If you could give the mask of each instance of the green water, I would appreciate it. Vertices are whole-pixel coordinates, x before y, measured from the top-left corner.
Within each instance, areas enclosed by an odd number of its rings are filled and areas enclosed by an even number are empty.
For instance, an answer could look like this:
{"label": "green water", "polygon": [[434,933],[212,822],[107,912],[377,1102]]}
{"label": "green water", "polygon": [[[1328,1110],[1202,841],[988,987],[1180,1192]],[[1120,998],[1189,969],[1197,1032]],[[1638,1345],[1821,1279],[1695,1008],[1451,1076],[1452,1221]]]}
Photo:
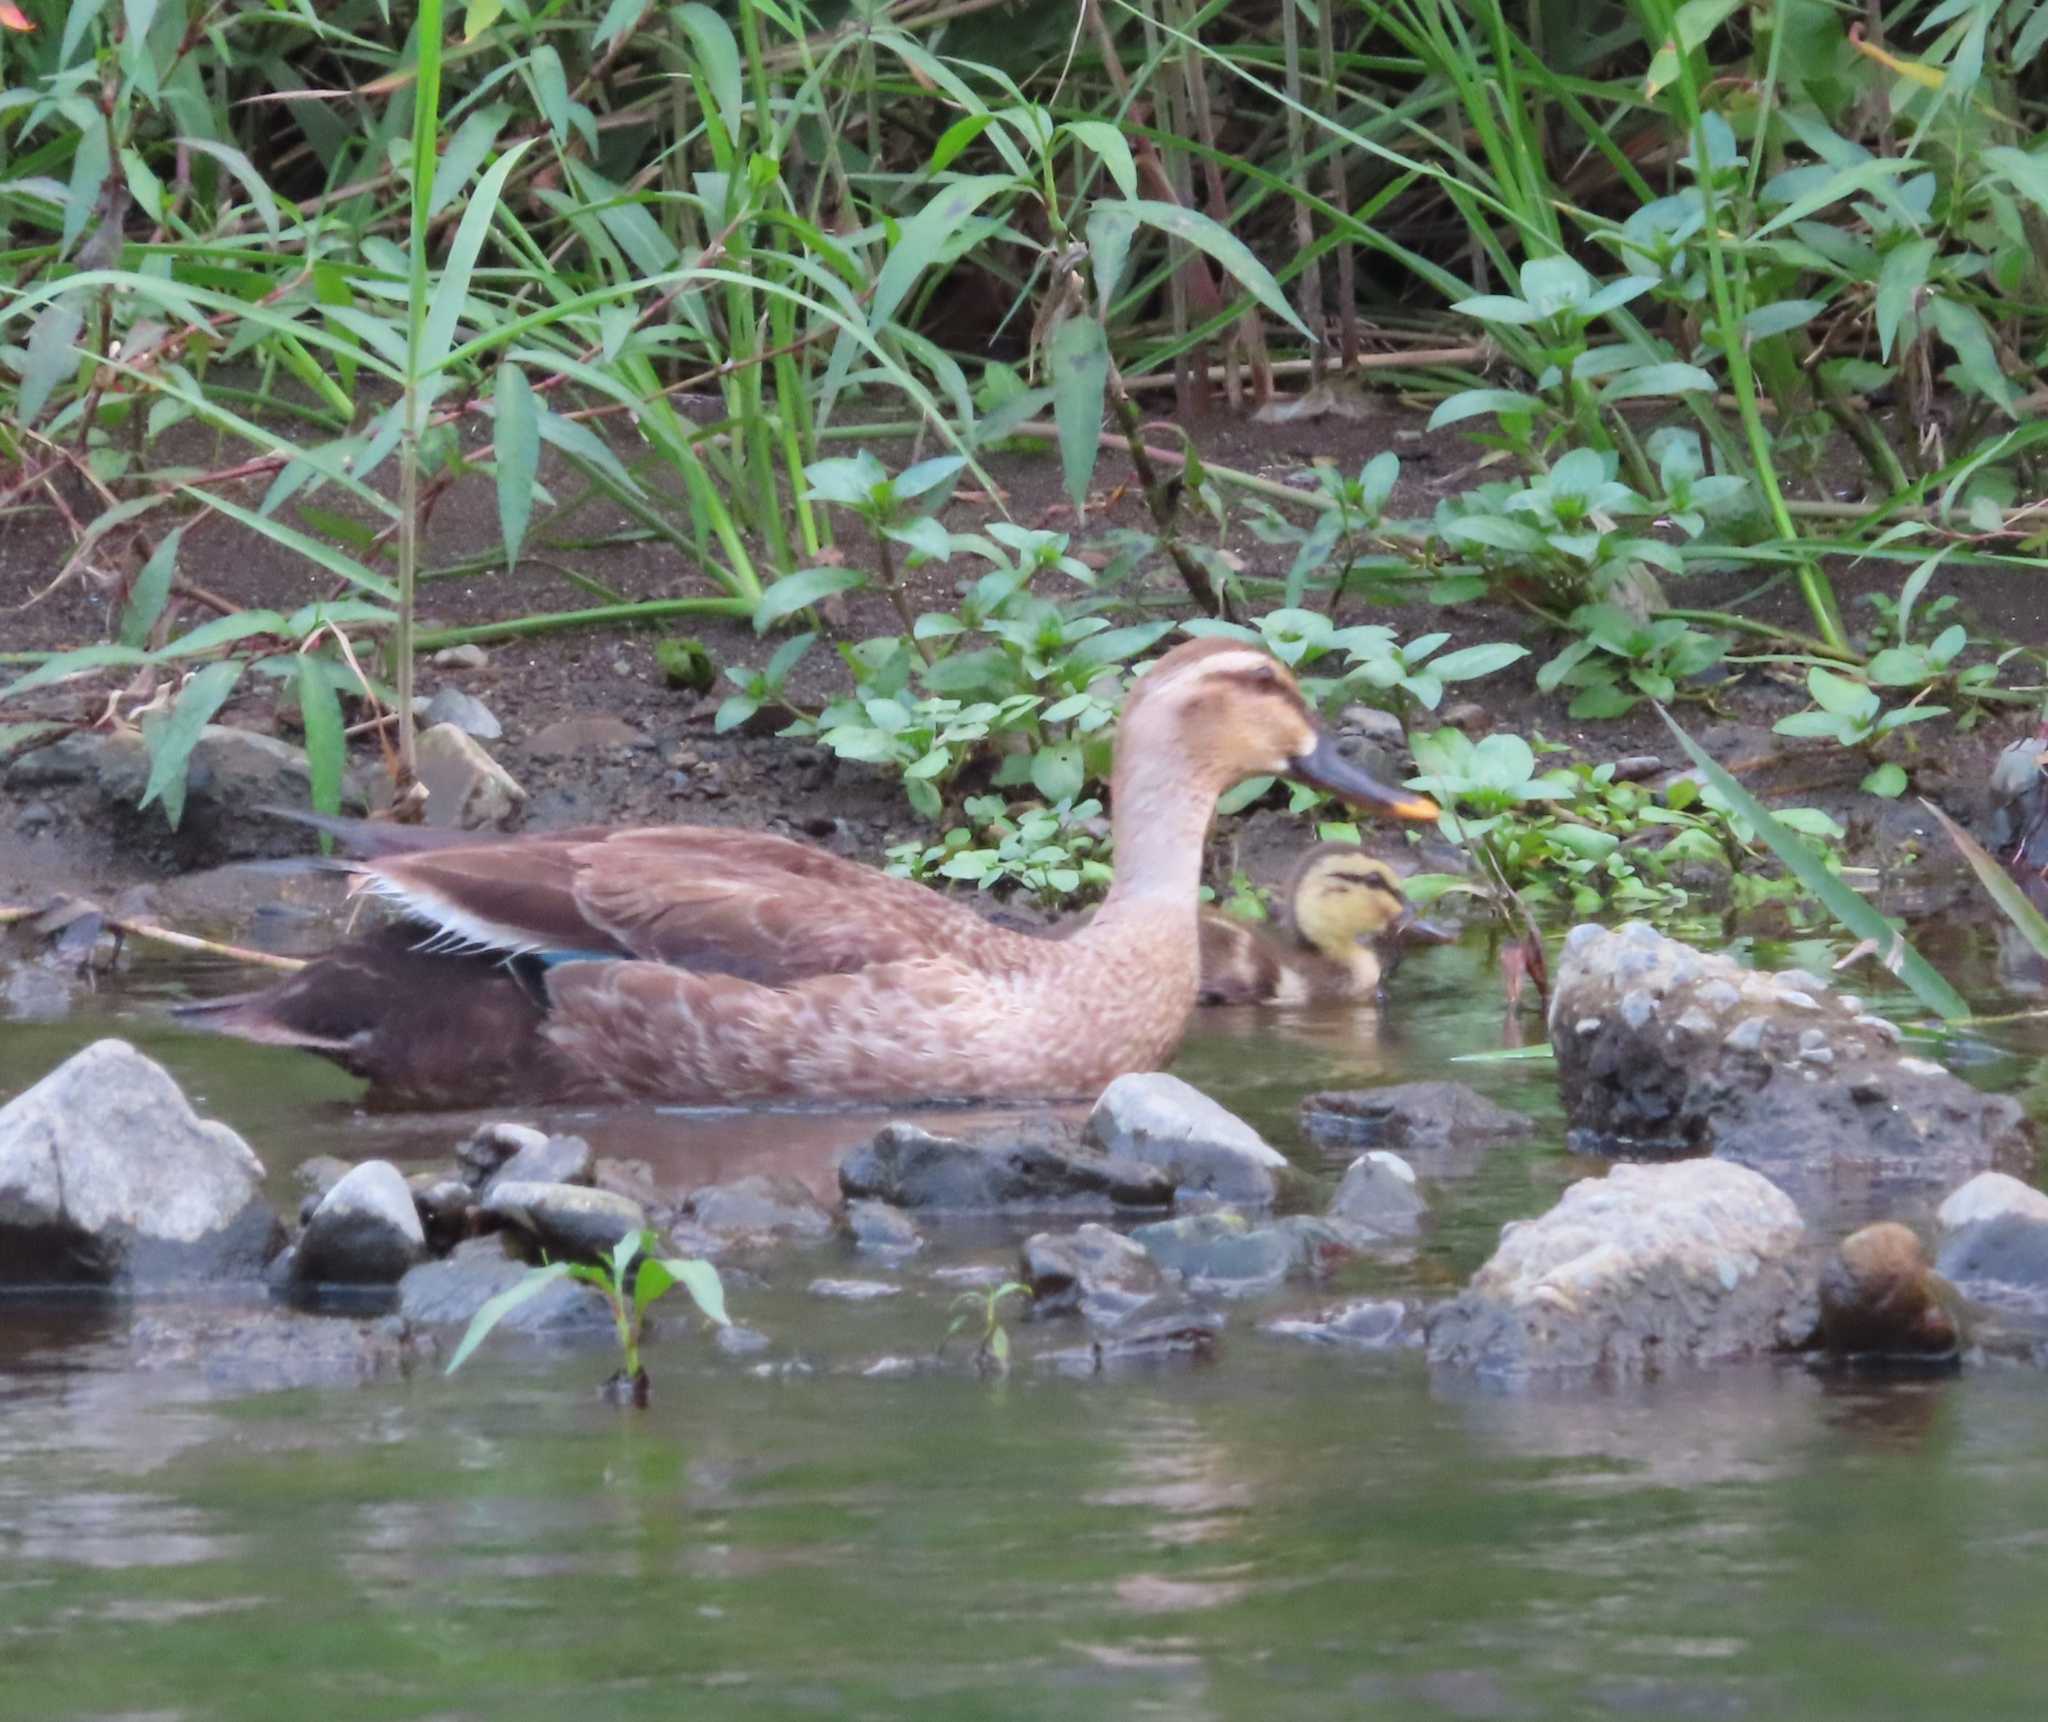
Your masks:
{"label": "green water", "polygon": [[[654,1408],[625,1416],[595,1401],[602,1354],[493,1348],[452,1381],[429,1369],[367,1386],[255,1394],[209,1387],[204,1370],[132,1371],[128,1311],[87,1304],[0,1306],[0,1718],[486,1719],[637,1716],[930,1718],[2039,1717],[2048,1685],[2048,1376],[1992,1366],[1939,1382],[1844,1382],[1773,1364],[1637,1388],[1503,1394],[1431,1374],[1416,1354],[1344,1355],[1264,1333],[1265,1319],[1347,1293],[1437,1296],[1485,1256],[1503,1220],[1540,1211],[1586,1166],[1567,1157],[1545,1066],[1445,1066],[1451,1054],[1498,1043],[1498,996],[1476,948],[1430,952],[1401,975],[1398,1023],[1374,1039],[1357,1016],[1210,1023],[1179,1068],[1293,1148],[1292,1105],[1310,1087],[1456,1073],[1540,1118],[1531,1142],[1425,1170],[1439,1222],[1419,1249],[1357,1264],[1335,1286],[1233,1307],[1216,1362],[1070,1377],[1043,1361],[1078,1331],[1030,1323],[1007,1383],[925,1366],[957,1288],[934,1271],[1010,1260],[1010,1241],[984,1230],[886,1271],[830,1245],[779,1257],[730,1284],[735,1315],[771,1338],[760,1358],[727,1359],[675,1322],[650,1345]],[[460,1121],[357,1117],[348,1084],[307,1059],[188,1038],[150,1023],[146,991],[107,998],[88,1020],[0,1031],[0,1092],[106,1031],[136,1038],[283,1169],[310,1153],[444,1155]],[[768,1162],[819,1181],[865,1119],[564,1114],[607,1152],[633,1152],[670,1180]],[[2024,1092],[2040,1081],[2039,1045],[2008,1039],[1984,1079]],[[816,1275],[894,1280],[899,1295],[854,1306],[810,1294]]]}

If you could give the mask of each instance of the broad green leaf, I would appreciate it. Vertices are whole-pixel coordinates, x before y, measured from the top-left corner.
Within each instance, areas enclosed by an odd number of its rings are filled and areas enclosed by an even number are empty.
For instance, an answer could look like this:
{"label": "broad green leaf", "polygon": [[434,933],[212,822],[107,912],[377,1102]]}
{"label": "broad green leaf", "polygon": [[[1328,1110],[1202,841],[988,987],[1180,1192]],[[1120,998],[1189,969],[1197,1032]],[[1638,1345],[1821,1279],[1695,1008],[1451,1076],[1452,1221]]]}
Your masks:
{"label": "broad green leaf", "polygon": [[1443,525],[1442,536],[1456,543],[1479,545],[1517,553],[1533,553],[1544,548],[1544,539],[1535,529],[1503,516],[1477,515],[1452,519]]}
{"label": "broad green leaf", "polygon": [[661,1267],[672,1283],[681,1285],[704,1316],[718,1326],[730,1325],[725,1303],[721,1277],[713,1264],[703,1260],[687,1258],[663,1258],[649,1265]]}
{"label": "broad green leaf", "polygon": [[176,140],[180,146],[210,156],[221,164],[241,185],[268,231],[275,237],[280,227],[279,210],[274,197],[259,171],[241,151],[227,144],[187,135]]}
{"label": "broad green leaf", "polygon": [[1743,334],[1750,340],[1759,340],[1785,333],[1803,326],[1825,309],[1823,302],[1809,298],[1778,301],[1758,306],[1744,316],[1741,326]]}
{"label": "broad green leaf", "polygon": [[1896,245],[1886,255],[1879,272],[1875,294],[1875,322],[1882,356],[1889,361],[1906,319],[1913,312],[1939,250],[1933,238],[1917,238]]}
{"label": "broad green leaf", "polygon": [[523,370],[507,361],[499,366],[493,395],[498,517],[504,541],[508,573],[516,566],[534,505],[539,453],[539,427],[535,397]]}
{"label": "broad green leaf", "polygon": [[418,358],[420,374],[425,375],[439,369],[451,350],[458,322],[465,308],[471,275],[496,216],[500,195],[507,177],[535,140],[528,138],[504,152],[484,175],[469,200],[439,280],[434,289]]}
{"label": "broad green leaf", "polygon": [[643,489],[627,470],[607,443],[579,421],[563,416],[542,405],[538,413],[538,426],[541,439],[589,468],[624,494],[636,498],[644,496]]}
{"label": "broad green leaf", "polygon": [[1534,412],[1544,404],[1537,397],[1511,390],[1489,388],[1462,391],[1445,398],[1432,413],[1427,428],[1432,430],[1486,413],[1515,412]]}
{"label": "broad green leaf", "polygon": [[1746,822],[1811,895],[1855,938],[1871,941],[1885,967],[1900,978],[1926,1007],[1948,1022],[1967,1019],[1970,1007],[1875,907],[1829,870],[1823,858],[1777,819],[1660,707],[1660,715],[1686,754],[1731,811]]}
{"label": "broad green leaf", "polygon": [[346,761],[346,743],[340,701],[326,661],[303,653],[295,680],[303,723],[310,782],[310,802],[314,811],[332,815],[340,813],[342,784]]}
{"label": "broad green leaf", "polygon": [[956,121],[942,133],[934,147],[928,170],[933,176],[945,172],[962,151],[995,122],[995,114],[984,111],[969,114]]}
{"label": "broad green leaf", "polygon": [[1110,358],[1105,330],[1093,317],[1083,313],[1069,317],[1057,327],[1048,343],[1046,358],[1047,373],[1053,393],[1062,467],[1067,492],[1079,515],[1083,511],[1098,455]]}
{"label": "broad green leaf", "polygon": [[143,731],[151,757],[151,771],[139,804],[142,809],[160,799],[169,825],[175,830],[181,822],[185,800],[187,764],[203,730],[225,702],[243,673],[244,665],[233,658],[204,666],[188,680],[167,714],[155,714],[144,721]]}
{"label": "broad green leaf", "polygon": [[1477,295],[1453,303],[1450,309],[1478,320],[1519,326],[1533,324],[1542,320],[1547,313],[1521,299],[1500,295]]}
{"label": "broad green leaf", "polygon": [[80,359],[76,343],[83,325],[83,309],[77,298],[68,295],[53,300],[42,309],[31,326],[26,339],[26,359],[12,417],[25,425],[34,423],[60,382],[75,372]]}
{"label": "broad green leaf", "polygon": [[279,612],[268,610],[246,610],[215,617],[166,644],[157,655],[161,658],[170,659],[201,655],[258,635],[284,636],[288,632],[286,620]]}
{"label": "broad green leaf", "polygon": [[436,168],[435,181],[429,205],[429,216],[437,215],[460,194],[492,148],[509,112],[503,104],[495,104],[471,113],[442,152]]}
{"label": "broad green leaf", "polygon": [[[1997,146],[1981,150],[1980,162],[2006,180],[2012,188],[2033,203],[2043,215],[2048,215],[2048,155],[2033,153],[2010,146]],[[2048,32],[2048,7],[2036,12],[2034,23],[2040,32]]]}
{"label": "broad green leaf", "polygon": [[1128,200],[1136,199],[1138,188],[1135,164],[1128,142],[1118,128],[1104,121],[1078,120],[1068,122],[1062,129],[1100,158],[1124,198]]}
{"label": "broad green leaf", "polygon": [[134,581],[121,618],[118,635],[121,644],[132,647],[143,647],[168,598],[184,529],[182,525],[171,529],[158,544]]}
{"label": "broad green leaf", "polygon": [[1714,390],[1715,382],[1710,373],[1695,365],[1679,362],[1671,362],[1641,367],[1624,373],[1602,391],[1601,400],[1611,403],[1618,400]]}
{"label": "broad green leaf", "polygon": [[395,584],[343,552],[278,521],[246,509],[215,493],[184,485],[183,491],[204,507],[210,507],[361,588],[394,603],[399,595]]}
{"label": "broad green leaf", "polygon": [[861,570],[848,567],[819,567],[796,572],[777,580],[767,588],[755,608],[753,622],[757,633],[765,633],[777,623],[833,594],[865,585],[867,577]]}
{"label": "broad green leaf", "polygon": [[1119,289],[1138,224],[1127,204],[1097,204],[1089,214],[1087,234],[1098,305],[1106,315]]}
{"label": "broad green leaf", "polygon": [[1041,748],[1033,758],[1031,768],[1032,784],[1050,804],[1077,797],[1085,783],[1085,772],[1080,745],[1072,741]]}
{"label": "broad green leaf", "polygon": [[110,159],[107,126],[95,124],[85,127],[77,136],[70,178],[67,185],[59,249],[66,253],[82,233],[97,208]]}
{"label": "broad green leaf", "polygon": [[72,675],[93,669],[134,666],[155,661],[152,653],[125,644],[99,644],[53,655],[0,690],[1,699],[60,681]]}
{"label": "broad green leaf", "polygon": [[1499,642],[1465,648],[1436,657],[1429,665],[1429,674],[1441,681],[1455,681],[1471,679],[1491,674],[1529,655],[1529,648],[1518,644]]}
{"label": "broad green leaf", "polygon": [[1872,194],[1901,215],[1906,214],[1892,182],[1903,175],[1917,170],[1920,165],[1915,157],[1868,158],[1831,176],[1826,182],[1794,200],[1756,230],[1754,238],[1761,239],[1776,230],[1802,220],[1816,212],[1860,194]]}
{"label": "broad green leaf", "polygon": [[[717,117],[729,143],[738,144],[743,130],[745,103],[740,50],[726,19],[708,5],[693,2],[679,7],[673,17],[684,28],[717,110]],[[769,116],[759,117],[765,125]]]}
{"label": "broad green leaf", "polygon": [[1823,710],[1839,715],[1862,719],[1874,713],[1879,703],[1877,696],[1864,684],[1816,665],[1808,674],[1809,694]]}
{"label": "broad green leaf", "polygon": [[489,1299],[477,1310],[444,1373],[451,1374],[466,1360],[481,1342],[507,1315],[534,1298],[551,1284],[570,1275],[571,1264],[557,1262],[529,1270],[523,1278],[504,1291]]}
{"label": "broad green leaf", "polygon": [[1269,273],[1244,243],[1208,216],[1191,209],[1152,200],[1132,199],[1105,207],[1126,209],[1138,221],[1201,249],[1271,312],[1307,338],[1313,339]]}
{"label": "broad green leaf", "polygon": [[1865,776],[1859,786],[1864,792],[1886,799],[1896,799],[1908,786],[1907,774],[1901,766],[1894,762],[1884,762]]}
{"label": "broad green leaf", "polygon": [[502,17],[505,0],[467,0],[464,19],[463,38],[464,42],[473,42]]}

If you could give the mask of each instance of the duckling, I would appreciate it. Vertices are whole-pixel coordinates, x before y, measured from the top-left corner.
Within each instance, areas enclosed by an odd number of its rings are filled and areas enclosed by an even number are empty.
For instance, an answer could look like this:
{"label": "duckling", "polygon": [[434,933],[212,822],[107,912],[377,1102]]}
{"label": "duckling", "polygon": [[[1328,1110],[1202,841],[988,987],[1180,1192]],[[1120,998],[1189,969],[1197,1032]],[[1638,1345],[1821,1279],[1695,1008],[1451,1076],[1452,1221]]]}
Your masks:
{"label": "duckling", "polygon": [[1270,1004],[1286,1006],[1374,999],[1399,957],[1398,941],[1446,942],[1450,934],[1416,917],[1393,867],[1348,843],[1330,842],[1314,847],[1301,859],[1284,892],[1289,926],[1276,934],[1215,911],[1205,912],[1201,925],[1201,974],[1199,1000],[1202,1004]]}

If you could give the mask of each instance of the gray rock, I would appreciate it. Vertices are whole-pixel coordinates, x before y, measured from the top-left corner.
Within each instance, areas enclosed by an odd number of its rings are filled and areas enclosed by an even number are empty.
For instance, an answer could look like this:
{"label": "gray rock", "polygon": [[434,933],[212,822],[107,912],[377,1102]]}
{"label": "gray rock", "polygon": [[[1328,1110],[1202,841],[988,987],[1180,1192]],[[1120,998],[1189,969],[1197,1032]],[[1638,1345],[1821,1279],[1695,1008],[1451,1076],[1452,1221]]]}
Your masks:
{"label": "gray rock", "polygon": [[1226,1319],[1221,1311],[1188,1298],[1168,1294],[1149,1301],[1113,1325],[1096,1333],[1086,1347],[1043,1353],[1033,1360],[1037,1365],[1070,1375],[1097,1375],[1126,1369],[1205,1363],[1213,1360]]}
{"label": "gray rock", "polygon": [[548,1136],[537,1142],[526,1141],[488,1177],[483,1186],[485,1195],[499,1182],[529,1182],[589,1185],[593,1182],[594,1159],[588,1142],[579,1135]]}
{"label": "gray rock", "polygon": [[[423,1325],[465,1326],[489,1299],[519,1283],[530,1271],[527,1265],[508,1254],[500,1237],[483,1237],[462,1242],[443,1260],[424,1263],[411,1269],[399,1283],[399,1316]],[[554,1281],[502,1319],[499,1330],[537,1337],[585,1338],[609,1335],[613,1328],[609,1309],[595,1288],[567,1278]]]}
{"label": "gray rock", "polygon": [[1164,1284],[1159,1266],[1140,1243],[1101,1224],[1088,1223],[1071,1232],[1034,1234],[1023,1244],[1019,1277],[1031,1290],[1034,1310],[1043,1316],[1078,1311],[1097,1325],[1117,1320],[1157,1294]]}
{"label": "gray rock", "polygon": [[1360,1299],[1307,1317],[1284,1317],[1265,1324],[1268,1331],[1280,1336],[1360,1350],[1389,1350],[1407,1345],[1412,1337],[1406,1305],[1397,1300]]}
{"label": "gray rock", "polygon": [[1194,1289],[1239,1296],[1269,1289],[1291,1276],[1309,1273],[1331,1255],[1351,1254],[1352,1240],[1330,1223],[1304,1215],[1255,1226],[1235,1211],[1213,1211],[1186,1215],[1138,1227],[1130,1235],[1160,1267]]}
{"label": "gray rock", "polygon": [[0,968],[0,1019],[24,1022],[56,1022],[68,1017],[76,1004],[80,986],[72,975],[39,963],[29,963],[10,968]]}
{"label": "gray rock", "polygon": [[1429,1154],[1476,1144],[1486,1145],[1527,1135],[1533,1123],[1526,1115],[1503,1108],[1463,1083],[1443,1081],[1423,1081],[1362,1090],[1318,1092],[1301,1102],[1299,1117],[1304,1135],[1319,1147],[1331,1149],[1365,1147],[1393,1149],[1406,1154]]}
{"label": "gray rock", "polygon": [[871,1197],[911,1211],[1108,1211],[1120,1207],[1165,1207],[1172,1201],[1173,1180],[1156,1167],[1088,1151],[1053,1126],[1005,1130],[974,1141],[938,1136],[917,1125],[899,1121],[885,1126],[871,1141],[848,1152],[838,1168],[842,1192],[848,1199]]}
{"label": "gray rock", "polygon": [[1693,1160],[1665,1165],[1616,1165],[1606,1177],[1578,1182],[1541,1218],[1507,1225],[1497,1250],[1460,1296],[1434,1313],[1427,1328],[1431,1362],[1507,1376],[1556,1371],[1598,1371],[1623,1378],[1746,1356],[1802,1342],[1815,1324],[1813,1274],[1801,1254],[1806,1228],[1789,1196],[1754,1171],[1719,1160]]}
{"label": "gray rock", "polygon": [[315,1205],[351,1168],[350,1162],[336,1155],[324,1154],[311,1156],[294,1167],[291,1174],[293,1182]]}
{"label": "gray rock", "polygon": [[2015,1210],[1963,1225],[1944,1238],[1936,1263],[1937,1271],[1972,1301],[2048,1314],[2048,1220]]}
{"label": "gray rock", "polygon": [[433,1359],[438,1349],[431,1335],[416,1334],[402,1319],[349,1319],[304,1313],[281,1305],[224,1308],[209,1301],[180,1299],[141,1308],[128,1330],[129,1367],[139,1372],[193,1374],[216,1392],[240,1395],[258,1392],[352,1387],[410,1372],[416,1364]]}
{"label": "gray rock", "polygon": [[1102,1093],[1084,1126],[1083,1140],[1110,1156],[1156,1166],[1170,1178],[1177,1195],[1191,1191],[1238,1205],[1271,1205],[1290,1164],[1246,1123],[1186,1082],[1165,1073],[1151,1072],[1120,1075]]}
{"label": "gray rock", "polygon": [[502,725],[487,706],[459,688],[444,686],[427,702],[423,716],[428,724],[450,723],[466,734],[481,741],[497,740],[503,735]]}
{"label": "gray rock", "polygon": [[507,1121],[491,1121],[480,1125],[455,1148],[455,1156],[464,1176],[478,1188],[502,1166],[520,1152],[543,1147],[549,1139],[547,1133],[531,1126]]}
{"label": "gray rock", "polygon": [[907,1214],[887,1203],[871,1199],[859,1199],[847,1203],[842,1213],[842,1229],[855,1247],[863,1251],[886,1256],[906,1256],[923,1249],[925,1240]]}
{"label": "gray rock", "polygon": [[534,1238],[551,1256],[594,1260],[606,1256],[622,1237],[647,1227],[648,1215],[638,1202],[609,1192],[567,1184],[507,1182],[500,1180],[480,1204],[483,1214],[507,1222]]}
{"label": "gray rock", "polygon": [[725,1184],[700,1187],[685,1199],[684,1214],[707,1232],[724,1236],[769,1236],[794,1239],[821,1239],[830,1235],[834,1226],[829,1212],[800,1180],[785,1174],[751,1174]]}
{"label": "gray rock", "polygon": [[489,662],[489,655],[485,648],[473,642],[468,642],[440,649],[433,654],[431,661],[436,668],[473,670],[485,668]]}
{"label": "gray rock", "polygon": [[1984,1172],[1972,1178],[1950,1194],[1937,1209],[1936,1220],[1943,1232],[1951,1232],[1973,1224],[2011,1213],[2048,1221],[2048,1193],[2003,1172]]}
{"label": "gray rock", "polygon": [[301,1287],[328,1285],[383,1286],[394,1284],[426,1255],[425,1234],[412,1192],[403,1175],[387,1161],[375,1160],[359,1164],[333,1185],[314,1210],[295,1249],[293,1279]]}
{"label": "gray rock", "polygon": [[[1777,976],[1746,971],[1727,957],[1693,950],[1638,923],[1615,930],[1574,928],[1556,969],[1550,1014],[1560,1082],[1575,1148],[1642,1156],[1702,1152],[1765,1172],[1806,1204],[1824,1206],[1846,1193],[1861,1198],[1872,1185],[1926,1195],[1994,1166],[2032,1164],[2032,1130],[2016,1100],[1981,1092],[1928,1060],[1904,1056],[1862,1013],[1861,1001],[1831,992],[1817,977],[1796,970]],[[1647,1001],[1648,1011],[1630,1011],[1631,999]],[[1716,1032],[1698,1032],[1705,1017]]]}
{"label": "gray rock", "polygon": [[110,1038],[90,1045],[0,1109],[0,1284],[87,1283],[142,1290],[183,1281],[255,1278],[283,1240],[279,1220],[261,1193],[263,1167],[245,1142],[224,1124],[199,1119],[168,1072],[124,1042]]}
{"label": "gray rock", "polygon": [[527,792],[475,739],[452,723],[442,722],[422,731],[416,739],[417,777],[428,793],[424,822],[438,828],[474,830],[500,828],[509,823],[527,799]]}
{"label": "gray rock", "polygon": [[1417,1186],[1415,1170],[1401,1157],[1385,1150],[1373,1150],[1352,1161],[1327,1211],[1328,1218],[1388,1236],[1408,1236],[1419,1230],[1428,1210]]}
{"label": "gray rock", "polygon": [[1958,1327],[1944,1303],[1919,1240],[1910,1228],[1893,1221],[1865,1226],[1839,1244],[1824,1266],[1819,1283],[1820,1340],[1830,1354],[1848,1360],[1899,1359],[1954,1361],[1960,1348]]}

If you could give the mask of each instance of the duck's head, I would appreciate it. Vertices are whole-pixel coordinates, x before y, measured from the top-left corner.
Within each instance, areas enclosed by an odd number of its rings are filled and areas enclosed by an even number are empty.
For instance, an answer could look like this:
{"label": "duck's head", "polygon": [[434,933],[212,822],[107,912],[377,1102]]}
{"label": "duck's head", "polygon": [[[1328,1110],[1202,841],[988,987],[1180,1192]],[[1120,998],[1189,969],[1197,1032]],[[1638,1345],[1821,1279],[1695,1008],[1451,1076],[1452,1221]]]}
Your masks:
{"label": "duck's head", "polygon": [[1328,792],[1355,806],[1404,819],[1433,820],[1440,809],[1429,797],[1384,785],[1344,757],[1316,717],[1291,674],[1262,648],[1232,639],[1206,637],[1182,644],[1156,661],[1137,681],[1126,703],[1118,733],[1119,779],[1129,766],[1171,760],[1203,793],[1217,797],[1247,777],[1282,776]]}
{"label": "duck's head", "polygon": [[1296,931],[1305,942],[1330,958],[1344,962],[1358,945],[1394,947],[1405,941],[1444,943],[1451,935],[1415,914],[1394,868],[1350,843],[1330,842],[1311,849],[1298,866],[1288,892],[1289,911]]}

